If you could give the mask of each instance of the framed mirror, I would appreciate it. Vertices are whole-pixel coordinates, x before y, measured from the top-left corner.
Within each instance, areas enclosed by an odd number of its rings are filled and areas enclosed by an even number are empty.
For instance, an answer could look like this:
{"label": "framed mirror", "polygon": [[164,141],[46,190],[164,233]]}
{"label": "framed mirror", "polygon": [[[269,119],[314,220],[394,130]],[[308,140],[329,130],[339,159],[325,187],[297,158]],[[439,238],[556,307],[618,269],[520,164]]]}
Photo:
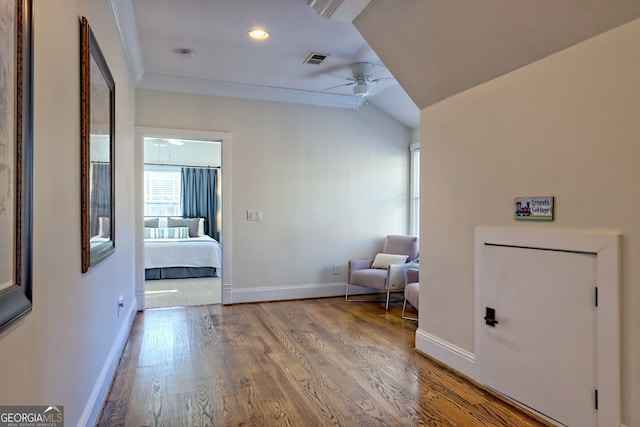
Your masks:
{"label": "framed mirror", "polygon": [[115,251],[114,191],[115,103],[115,84],[104,57],[86,18],[82,16],[81,23],[81,231],[82,245],[82,272],[86,272],[93,266]]}
{"label": "framed mirror", "polygon": [[30,312],[32,308],[32,271],[31,267],[32,239],[32,113],[33,109],[32,98],[33,67],[32,0],[16,0],[0,3],[0,107],[0,330],[5,329]]}

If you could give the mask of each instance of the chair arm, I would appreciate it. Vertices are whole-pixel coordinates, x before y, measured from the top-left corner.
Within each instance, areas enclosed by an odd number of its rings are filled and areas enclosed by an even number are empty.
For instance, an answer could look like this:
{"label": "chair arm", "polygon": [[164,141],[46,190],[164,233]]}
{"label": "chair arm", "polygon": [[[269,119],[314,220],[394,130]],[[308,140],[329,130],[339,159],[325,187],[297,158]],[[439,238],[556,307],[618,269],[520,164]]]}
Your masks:
{"label": "chair arm", "polygon": [[406,273],[406,284],[410,283],[419,282],[419,270],[415,268],[409,268]]}
{"label": "chair arm", "polygon": [[411,264],[393,264],[389,265],[388,271],[387,282],[387,290],[398,291],[404,289],[406,272],[410,265]]}
{"label": "chair arm", "polygon": [[373,259],[368,259],[364,260],[358,259],[348,260],[347,281],[348,283],[350,279],[351,272],[358,270],[366,269],[370,269],[372,265],[373,261]]}

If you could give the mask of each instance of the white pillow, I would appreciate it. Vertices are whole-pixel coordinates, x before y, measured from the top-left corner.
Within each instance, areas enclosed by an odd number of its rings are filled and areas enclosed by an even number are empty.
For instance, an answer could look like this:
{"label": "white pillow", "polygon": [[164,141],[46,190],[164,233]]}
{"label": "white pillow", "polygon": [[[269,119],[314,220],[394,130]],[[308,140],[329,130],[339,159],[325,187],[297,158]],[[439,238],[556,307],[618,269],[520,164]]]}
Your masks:
{"label": "white pillow", "polygon": [[159,228],[151,228],[145,227],[145,238],[155,239],[162,238],[174,238],[185,239],[189,238],[189,227],[181,227]]}
{"label": "white pillow", "polygon": [[372,268],[381,269],[388,269],[390,264],[403,264],[407,262],[408,256],[404,255],[388,254],[380,253],[376,255],[372,264]]}

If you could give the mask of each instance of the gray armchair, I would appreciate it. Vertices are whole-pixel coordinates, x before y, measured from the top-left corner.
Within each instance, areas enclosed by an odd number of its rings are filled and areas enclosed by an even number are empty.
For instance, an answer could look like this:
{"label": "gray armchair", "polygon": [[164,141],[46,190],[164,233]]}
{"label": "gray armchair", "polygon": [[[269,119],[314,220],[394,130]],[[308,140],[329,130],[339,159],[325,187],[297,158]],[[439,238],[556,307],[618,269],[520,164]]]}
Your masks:
{"label": "gray armchair", "polygon": [[385,240],[383,251],[373,259],[359,259],[349,260],[347,275],[347,285],[345,297],[346,301],[372,301],[364,299],[349,299],[349,288],[353,285],[376,290],[386,294],[385,303],[385,309],[388,310],[391,292],[398,292],[404,290],[405,280],[405,271],[418,256],[419,250],[418,236],[388,235]]}
{"label": "gray armchair", "polygon": [[419,309],[419,270],[415,268],[409,268],[406,273],[406,282],[404,290],[404,300],[402,314],[402,318],[408,320],[418,320],[418,317],[411,317],[406,315],[407,302],[417,310]]}

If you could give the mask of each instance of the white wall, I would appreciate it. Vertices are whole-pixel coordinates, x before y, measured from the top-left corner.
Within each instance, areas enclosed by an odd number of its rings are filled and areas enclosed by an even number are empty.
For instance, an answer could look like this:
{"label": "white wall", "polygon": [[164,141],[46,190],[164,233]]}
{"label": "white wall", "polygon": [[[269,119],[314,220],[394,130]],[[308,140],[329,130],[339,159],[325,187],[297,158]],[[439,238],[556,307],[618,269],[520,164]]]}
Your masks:
{"label": "white wall", "polygon": [[[380,250],[383,236],[392,233],[406,233],[408,222],[408,179],[410,130],[371,106],[365,106],[358,111],[262,101],[253,101],[210,96],[182,94],[138,89],[136,101],[136,126],[229,132],[232,136],[231,159],[232,241],[225,240],[228,232],[223,218],[223,245],[232,244],[232,269],[234,300],[274,296],[266,290],[280,289],[279,296],[286,297],[288,287],[312,286],[346,282],[345,269],[348,258],[373,255]],[[250,209],[261,209],[263,221],[247,222],[246,211]],[[342,264],[342,274],[333,275],[333,263]],[[244,291],[254,293],[251,297],[238,296]],[[221,168],[225,179],[225,163]]]}
{"label": "white wall", "polygon": [[[34,176],[33,255],[33,312],[0,334],[0,402],[4,405],[64,405],[66,425],[70,426],[92,422],[102,401],[102,380],[110,381],[108,373],[115,352],[115,363],[119,355],[119,346],[126,337],[134,307],[133,264],[134,249],[131,234],[134,219],[132,189],[127,183],[133,180],[133,124],[135,95],[115,28],[115,21],[107,2],[99,0],[66,0],[62,1],[35,1]],[[116,82],[116,252],[86,274],[81,274],[80,228],[80,146],[79,17],[84,15],[88,18]],[[125,306],[118,316],[117,299],[120,294],[124,297]]]}
{"label": "white wall", "polygon": [[[421,141],[422,160],[421,267],[425,272],[421,292],[419,330],[472,354],[474,350],[474,288],[474,227],[479,226],[503,226],[551,230],[608,230],[622,233],[621,255],[622,421],[628,426],[640,426],[640,328],[640,227],[638,223],[639,200],[636,194],[640,176],[640,119],[640,55],[640,21],[636,21],[427,108],[422,112]],[[516,223],[513,218],[513,199],[517,196],[555,196],[556,218],[552,223]]]}

